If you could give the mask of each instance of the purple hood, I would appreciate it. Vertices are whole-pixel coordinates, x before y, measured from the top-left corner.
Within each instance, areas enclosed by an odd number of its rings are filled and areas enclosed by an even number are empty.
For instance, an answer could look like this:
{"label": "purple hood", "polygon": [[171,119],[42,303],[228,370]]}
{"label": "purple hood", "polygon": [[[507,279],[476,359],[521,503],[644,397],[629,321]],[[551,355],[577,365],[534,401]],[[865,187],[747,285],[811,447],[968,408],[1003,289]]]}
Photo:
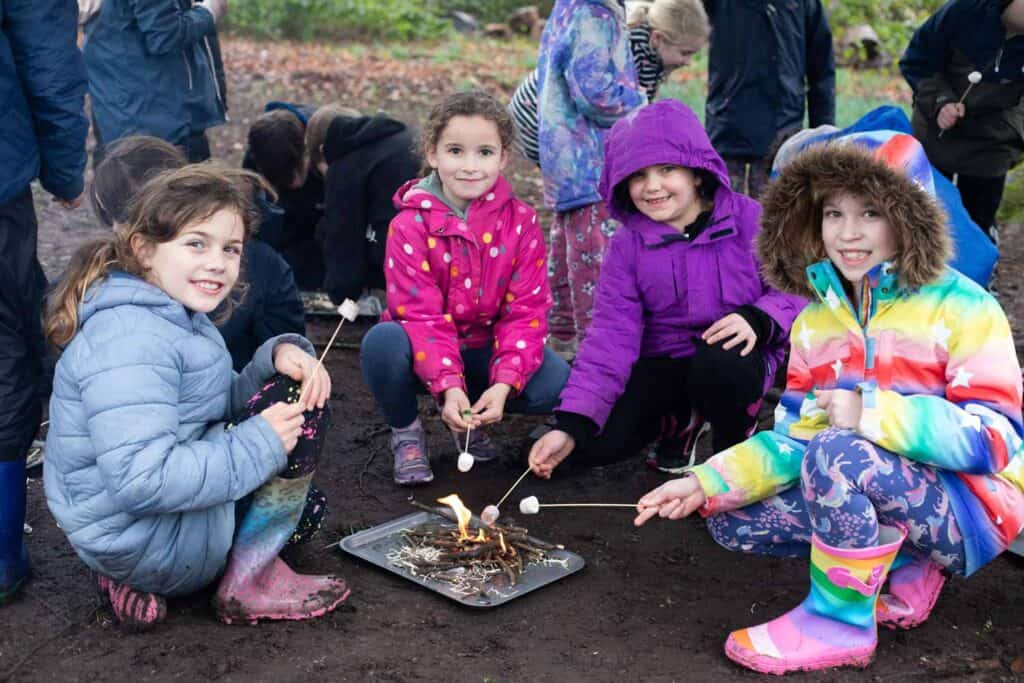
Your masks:
{"label": "purple hood", "polygon": [[664,99],[634,111],[615,123],[605,140],[605,163],[599,184],[599,191],[613,217],[624,223],[637,214],[635,210],[615,202],[614,191],[616,186],[638,170],[657,164],[672,164],[694,169],[702,169],[712,174],[719,182],[714,203],[719,204],[717,193],[730,190],[728,172],[724,162],[714,149],[700,121],[691,109],[677,100]]}

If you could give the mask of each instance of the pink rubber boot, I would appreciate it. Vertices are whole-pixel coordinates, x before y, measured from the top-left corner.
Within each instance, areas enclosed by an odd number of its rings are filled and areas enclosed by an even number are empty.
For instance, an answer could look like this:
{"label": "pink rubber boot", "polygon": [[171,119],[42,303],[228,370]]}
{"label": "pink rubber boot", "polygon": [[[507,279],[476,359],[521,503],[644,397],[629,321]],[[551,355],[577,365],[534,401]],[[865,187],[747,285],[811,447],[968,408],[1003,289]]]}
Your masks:
{"label": "pink rubber boot", "polygon": [[901,529],[881,526],[878,546],[860,549],[835,548],[827,545],[815,534],[812,539],[810,592],[803,602],[791,611],[770,622],[733,632],[726,641],[725,652],[730,659],[755,671],[779,675],[793,671],[810,671],[843,666],[865,667],[871,663],[877,646],[876,601],[887,573],[906,535]]}
{"label": "pink rubber boot", "polygon": [[890,572],[887,592],[880,595],[877,607],[877,623],[891,629],[911,629],[927,621],[946,580],[939,565],[925,558],[914,558]]}
{"label": "pink rubber boot", "polygon": [[306,501],[306,495],[312,478],[312,474],[291,480],[277,476],[255,492],[253,502],[239,527],[226,569],[213,600],[214,609],[219,619],[228,624],[238,621],[252,623],[262,620],[298,620],[315,618],[333,610],[347,598],[349,589],[341,577],[301,575],[291,570],[278,556],[297,525]]}

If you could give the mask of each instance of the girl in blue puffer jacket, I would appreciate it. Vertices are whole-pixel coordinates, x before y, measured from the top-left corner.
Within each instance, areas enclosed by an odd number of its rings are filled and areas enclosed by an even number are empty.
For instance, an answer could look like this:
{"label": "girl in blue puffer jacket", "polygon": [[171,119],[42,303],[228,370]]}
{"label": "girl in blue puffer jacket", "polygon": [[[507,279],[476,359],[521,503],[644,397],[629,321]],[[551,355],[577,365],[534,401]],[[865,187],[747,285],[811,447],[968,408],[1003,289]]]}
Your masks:
{"label": "girl in blue puffer jacket", "polygon": [[605,163],[599,190],[613,215],[624,224],[610,242],[597,289],[592,324],[556,408],[557,428],[540,439],[530,451],[530,465],[543,478],[576,449],[576,463],[599,465],[629,457],[662,432],[662,441],[656,463],[662,471],[677,472],[692,463],[693,446],[703,423],[710,423],[715,453],[741,441],[754,429],[761,400],[784,356],[790,325],[806,302],[799,297],[779,292],[762,281],[752,242],[758,230],[759,204],[731,190],[725,164],[713,148],[695,113],[677,100],[661,100],[617,121],[605,141]]}
{"label": "girl in blue puffer jacket", "polygon": [[313,346],[301,336],[286,333],[265,342],[240,374],[235,374],[222,338],[206,315],[228,298],[238,283],[241,252],[258,218],[250,200],[261,181],[250,172],[203,164],[166,171],[149,180],[135,197],[126,226],[78,251],[50,303],[46,335],[65,350],[56,368],[44,478],[48,505],[79,556],[93,571],[119,622],[132,629],[150,628],[167,614],[164,596],[191,593],[220,578],[213,605],[223,622],[312,618],[335,608],[349,594],[345,582],[337,577],[296,575],[277,556],[300,523],[326,427],[330,379],[312,354]]}

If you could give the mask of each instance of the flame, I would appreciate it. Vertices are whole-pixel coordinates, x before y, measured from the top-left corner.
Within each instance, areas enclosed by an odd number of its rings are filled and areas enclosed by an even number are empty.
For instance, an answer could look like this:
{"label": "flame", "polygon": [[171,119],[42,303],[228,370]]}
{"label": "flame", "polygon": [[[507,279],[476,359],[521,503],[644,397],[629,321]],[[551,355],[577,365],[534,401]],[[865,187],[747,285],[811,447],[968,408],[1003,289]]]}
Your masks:
{"label": "flame", "polygon": [[477,536],[473,540],[474,542],[479,543],[485,543],[488,539],[483,528],[480,528]]}
{"label": "flame", "polygon": [[472,540],[472,537],[468,534],[469,524],[472,516],[471,512],[462,502],[458,495],[451,494],[443,498],[438,499],[437,502],[446,505],[452,509],[458,521],[459,536],[458,541]]}
{"label": "flame", "polygon": [[506,554],[508,549],[504,541],[503,535],[500,531],[498,535],[499,536],[499,540],[501,551],[500,551],[502,555]]}

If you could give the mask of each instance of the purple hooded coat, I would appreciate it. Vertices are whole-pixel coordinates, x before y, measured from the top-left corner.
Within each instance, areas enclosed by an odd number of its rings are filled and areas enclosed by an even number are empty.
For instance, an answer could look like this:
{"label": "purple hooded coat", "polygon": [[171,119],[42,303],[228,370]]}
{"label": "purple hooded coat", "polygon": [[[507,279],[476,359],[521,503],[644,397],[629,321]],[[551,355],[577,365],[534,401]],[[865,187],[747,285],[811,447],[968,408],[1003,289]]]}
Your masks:
{"label": "purple hooded coat", "polygon": [[[760,204],[730,189],[726,167],[694,113],[681,102],[666,99],[639,109],[616,123],[605,140],[605,164],[598,188],[613,217],[624,224],[611,239],[603,264],[595,299],[593,320],[575,362],[558,410],[587,416],[601,429],[622,392],[639,357],[686,357],[693,354],[701,334],[714,322],[745,305],[753,305],[768,315],[775,324],[772,338],[757,341],[766,362],[766,391],[785,354],[791,324],[807,301],[772,289],[761,279],[753,243],[759,227]],[[711,218],[706,228],[691,242],[679,240],[680,233],[669,225],[649,219],[634,208],[615,201],[614,188],[635,172],[656,164],[671,164],[708,171],[718,181]],[[666,235],[677,239],[664,243]]]}

